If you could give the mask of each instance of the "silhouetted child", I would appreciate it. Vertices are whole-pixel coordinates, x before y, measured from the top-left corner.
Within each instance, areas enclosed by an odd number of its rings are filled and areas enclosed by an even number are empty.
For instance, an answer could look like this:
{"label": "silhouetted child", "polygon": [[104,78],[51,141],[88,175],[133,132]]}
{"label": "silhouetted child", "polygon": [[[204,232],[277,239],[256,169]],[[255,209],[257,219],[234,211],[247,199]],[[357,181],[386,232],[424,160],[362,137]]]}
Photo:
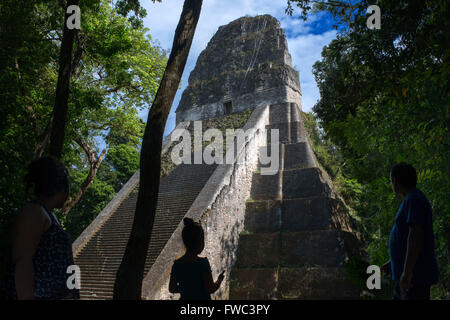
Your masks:
{"label": "silhouetted child", "polygon": [[182,236],[186,249],[186,253],[180,258],[174,261],[171,272],[169,287],[169,292],[181,294],[180,300],[211,300],[210,294],[218,290],[224,277],[224,271],[220,274],[216,282],[213,281],[211,268],[207,257],[197,257],[204,250],[204,232],[202,226],[189,218],[184,218],[184,222],[185,226],[182,232]]}

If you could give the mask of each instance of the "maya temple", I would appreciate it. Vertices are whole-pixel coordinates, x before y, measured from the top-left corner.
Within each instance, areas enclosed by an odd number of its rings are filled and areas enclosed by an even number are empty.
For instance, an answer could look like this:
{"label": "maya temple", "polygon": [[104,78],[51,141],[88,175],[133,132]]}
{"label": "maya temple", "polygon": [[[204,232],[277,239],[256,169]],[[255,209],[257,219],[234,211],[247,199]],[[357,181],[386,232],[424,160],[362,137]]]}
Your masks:
{"label": "maya temple", "polygon": [[[268,14],[254,17],[243,17],[219,28],[199,57],[176,111],[176,127],[164,140],[162,151],[162,167],[157,210],[146,262],[142,294],[142,299],[179,299],[178,295],[169,293],[168,284],[173,261],[185,252],[181,236],[184,216],[201,222],[205,231],[205,248],[201,255],[207,256],[211,264],[214,279],[225,269],[225,278],[220,289],[212,295],[212,299],[359,299],[361,292],[348,279],[344,265],[350,258],[361,255],[361,243],[354,222],[345,204],[335,190],[329,177],[316,160],[302,122],[302,94],[298,72],[293,67],[285,36],[278,20]],[[73,244],[75,263],[81,268],[81,299],[112,299],[114,282],[131,229],[139,184],[139,173],[137,171]],[[199,121],[203,131],[212,127],[225,133],[225,129],[241,129],[247,133],[244,143],[233,145],[236,160],[223,163],[189,163],[173,164],[170,156],[176,142],[171,139],[176,128],[194,132],[194,123]],[[263,174],[263,169],[268,166],[260,160],[275,149],[279,166],[272,174]],[[278,128],[279,145],[273,150],[270,131]]]}

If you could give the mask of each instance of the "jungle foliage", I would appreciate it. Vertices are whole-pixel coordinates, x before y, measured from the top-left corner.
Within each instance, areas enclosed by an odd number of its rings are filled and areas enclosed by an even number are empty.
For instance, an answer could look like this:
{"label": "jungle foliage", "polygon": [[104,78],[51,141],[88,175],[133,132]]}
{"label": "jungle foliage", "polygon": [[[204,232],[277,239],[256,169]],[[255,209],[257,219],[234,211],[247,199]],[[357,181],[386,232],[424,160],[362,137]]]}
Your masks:
{"label": "jungle foliage", "polygon": [[[114,195],[139,167],[139,152],[145,124],[138,114],[148,108],[154,98],[167,62],[167,54],[152,39],[148,31],[139,21],[145,13],[143,9],[126,0],[118,1],[115,7],[112,1],[106,0],[90,1],[80,1],[81,17],[81,36],[75,39],[73,59],[76,66],[71,80],[68,108],[68,115],[62,159],[69,171],[71,195],[77,201],[69,210],[56,212],[65,227],[74,239],[82,232]],[[22,180],[28,163],[48,150],[48,128],[53,108],[58,70],[58,58],[61,41],[64,11],[59,1],[5,0],[0,3],[0,104],[1,111],[0,124],[0,228],[2,256],[8,246],[8,225],[14,212],[26,202]],[[95,162],[100,166],[93,177],[89,177]],[[42,153],[36,151],[43,145]]]}

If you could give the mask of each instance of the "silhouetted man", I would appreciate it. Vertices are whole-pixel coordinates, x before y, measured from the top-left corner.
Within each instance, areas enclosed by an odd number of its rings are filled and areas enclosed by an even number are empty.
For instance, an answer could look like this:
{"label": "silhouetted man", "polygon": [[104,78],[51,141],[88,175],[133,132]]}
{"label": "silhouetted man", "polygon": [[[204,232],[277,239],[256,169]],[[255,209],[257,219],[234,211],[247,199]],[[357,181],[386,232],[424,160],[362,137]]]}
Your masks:
{"label": "silhouetted man", "polygon": [[394,193],[401,196],[403,200],[396,215],[389,239],[389,248],[390,260],[382,267],[386,273],[392,273],[392,278],[396,283],[394,294],[394,299],[417,300],[430,300],[430,286],[438,282],[438,269],[434,251],[434,237],[432,225],[432,209],[428,200],[422,192],[416,188],[417,176],[415,169],[411,165],[404,163],[398,163],[391,169],[390,178]]}

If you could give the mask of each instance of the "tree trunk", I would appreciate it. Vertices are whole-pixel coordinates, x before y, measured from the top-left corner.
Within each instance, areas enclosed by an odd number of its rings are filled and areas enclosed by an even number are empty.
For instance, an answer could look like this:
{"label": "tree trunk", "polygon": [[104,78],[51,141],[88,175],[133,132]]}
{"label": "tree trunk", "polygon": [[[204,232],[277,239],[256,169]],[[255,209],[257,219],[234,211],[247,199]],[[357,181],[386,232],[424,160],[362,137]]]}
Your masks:
{"label": "tree trunk", "polygon": [[55,102],[51,127],[50,141],[49,154],[61,159],[67,116],[69,89],[70,80],[72,72],[72,56],[74,37],[79,30],[73,29],[71,30],[67,28],[67,20],[70,15],[66,12],[69,5],[78,5],[79,0],[68,0],[64,9],[65,13],[63,35],[61,45],[59,61],[59,69],[56,93]]}
{"label": "tree trunk", "polygon": [[156,210],[160,178],[161,154],[163,134],[167,118],[184,69],[201,10],[202,0],[185,0],[183,8],[175,34],[171,53],[160,85],[149,113],[143,139],[140,160],[140,180],[138,197],[132,229],[123,258],[116,277],[113,299],[141,299],[142,284],[145,262]]}
{"label": "tree trunk", "polygon": [[81,198],[90,186],[91,185],[102,162],[104,158],[106,153],[106,149],[103,149],[101,153],[98,158],[97,158],[95,153],[89,145],[80,137],[76,137],[75,140],[79,145],[85,152],[89,162],[90,168],[89,172],[87,176],[83,182],[78,193],[74,196],[69,198],[65,203],[62,209],[63,215],[67,215],[70,210],[79,202]]}

